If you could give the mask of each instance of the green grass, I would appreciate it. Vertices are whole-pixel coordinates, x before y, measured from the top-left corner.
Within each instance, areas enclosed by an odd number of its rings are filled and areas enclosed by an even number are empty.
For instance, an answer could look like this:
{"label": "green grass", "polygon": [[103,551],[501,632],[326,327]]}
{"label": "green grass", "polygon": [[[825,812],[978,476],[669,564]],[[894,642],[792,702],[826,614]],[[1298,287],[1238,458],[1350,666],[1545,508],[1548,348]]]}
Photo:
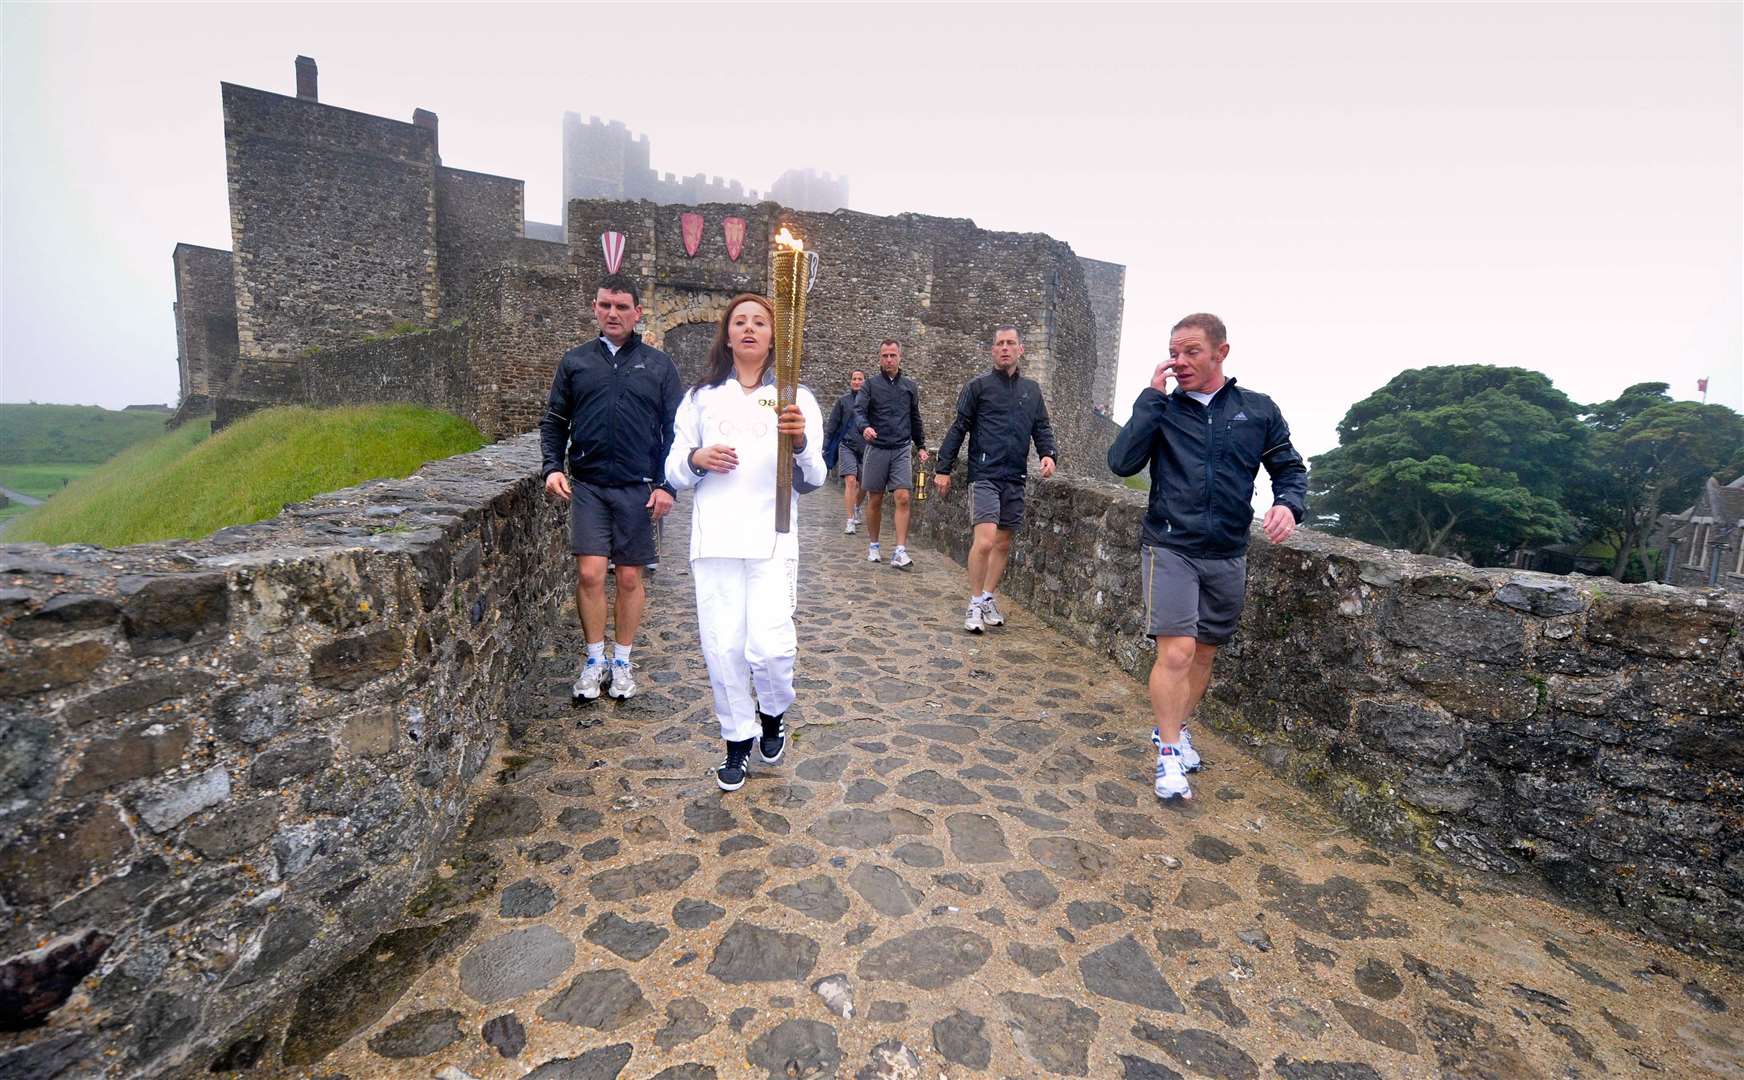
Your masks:
{"label": "green grass", "polygon": [[86,463],[61,463],[59,464],[0,465],[0,485],[13,490],[41,499],[46,499],[58,493],[66,486],[66,482],[82,477],[95,469],[97,465]]}
{"label": "green grass", "polygon": [[132,445],[164,433],[167,415],[157,412],[128,412],[107,410],[92,406],[25,404],[0,404],[0,465],[100,464]]}
{"label": "green grass", "polygon": [[413,406],[396,405],[330,409],[284,408],[256,413],[211,436],[209,421],[194,422],[127,450],[8,526],[5,540],[88,544],[109,547],[160,540],[197,538],[223,527],[273,518],[286,504],[373,479],[408,476],[426,462],[477,449],[485,441],[470,423],[448,414]]}

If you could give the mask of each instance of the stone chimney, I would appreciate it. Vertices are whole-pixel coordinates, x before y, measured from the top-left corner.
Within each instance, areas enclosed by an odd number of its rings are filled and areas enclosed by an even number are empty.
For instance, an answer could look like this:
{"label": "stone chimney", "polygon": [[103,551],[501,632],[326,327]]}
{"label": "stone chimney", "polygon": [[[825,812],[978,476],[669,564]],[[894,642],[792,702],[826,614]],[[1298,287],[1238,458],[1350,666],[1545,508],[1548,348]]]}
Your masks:
{"label": "stone chimney", "polygon": [[432,137],[432,145],[439,158],[438,123],[438,115],[422,108],[414,109],[412,122],[415,126],[429,130]]}
{"label": "stone chimney", "polygon": [[296,95],[299,99],[313,102],[318,101],[317,80],[317,66],[315,60],[309,57],[298,55],[295,60],[296,82]]}

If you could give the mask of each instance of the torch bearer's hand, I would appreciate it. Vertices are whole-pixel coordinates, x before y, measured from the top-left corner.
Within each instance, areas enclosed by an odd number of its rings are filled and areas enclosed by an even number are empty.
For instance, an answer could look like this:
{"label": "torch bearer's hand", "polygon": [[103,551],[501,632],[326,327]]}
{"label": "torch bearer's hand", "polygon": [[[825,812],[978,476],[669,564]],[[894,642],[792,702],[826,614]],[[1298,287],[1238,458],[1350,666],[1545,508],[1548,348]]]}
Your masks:
{"label": "torch bearer's hand", "polygon": [[779,416],[777,428],[780,434],[792,437],[792,448],[795,453],[803,450],[806,444],[805,431],[805,418],[802,410],[798,404],[789,404],[783,408]]}
{"label": "torch bearer's hand", "polygon": [[694,467],[711,472],[724,474],[732,471],[738,465],[737,454],[733,447],[725,444],[717,444],[692,452],[692,462]]}
{"label": "torch bearer's hand", "polygon": [[941,497],[947,496],[951,486],[951,477],[947,474],[938,473],[934,475],[933,481],[936,489]]}

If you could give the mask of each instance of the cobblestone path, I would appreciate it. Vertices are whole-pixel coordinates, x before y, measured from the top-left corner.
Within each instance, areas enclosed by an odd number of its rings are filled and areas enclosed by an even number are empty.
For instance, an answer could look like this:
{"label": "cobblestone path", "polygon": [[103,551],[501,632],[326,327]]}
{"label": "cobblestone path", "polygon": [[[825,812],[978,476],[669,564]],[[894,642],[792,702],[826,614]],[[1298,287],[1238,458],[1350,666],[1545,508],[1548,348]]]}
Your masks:
{"label": "cobblestone path", "polygon": [[961,631],[963,571],[936,552],[918,549],[912,573],[865,564],[862,537],[844,537],[829,492],[808,506],[801,587],[799,727],[787,762],[755,770],[744,790],[723,797],[707,771],[722,756],[698,650],[682,513],[669,525],[638,659],[644,692],[630,702],[573,707],[568,698],[580,633],[567,630],[537,673],[547,691],[535,716],[504,718],[510,736],[481,780],[477,813],[432,887],[414,901],[405,928],[302,998],[285,1053],[300,1075],[366,1077],[704,1078],[1189,1077],[1351,1080],[1374,1077],[1524,1078],[1744,1076],[1739,979],[1552,905],[1489,889],[1441,865],[1373,849],[1212,732],[1194,733],[1207,762],[1190,807],[1161,807],[1150,792],[1149,720],[1142,687],[1013,606],[1006,629],[971,638]]}

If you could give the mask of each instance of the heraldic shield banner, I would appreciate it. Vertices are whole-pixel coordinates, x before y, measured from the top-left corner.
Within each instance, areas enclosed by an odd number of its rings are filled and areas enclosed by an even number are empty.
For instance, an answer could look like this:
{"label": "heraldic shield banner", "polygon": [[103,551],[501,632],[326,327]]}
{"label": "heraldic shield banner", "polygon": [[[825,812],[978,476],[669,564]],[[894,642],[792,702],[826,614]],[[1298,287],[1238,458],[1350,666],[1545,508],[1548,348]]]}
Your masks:
{"label": "heraldic shield banner", "polygon": [[741,254],[746,231],[746,222],[743,218],[735,217],[726,217],[722,223],[724,236],[730,259],[736,262]]}
{"label": "heraldic shield banner", "polygon": [[686,254],[690,257],[695,257],[699,248],[703,233],[705,223],[703,215],[693,212],[686,212],[681,215],[682,238]]}
{"label": "heraldic shield banner", "polygon": [[625,234],[615,231],[608,231],[601,234],[600,239],[606,267],[608,273],[613,274],[617,273],[621,265],[625,250],[626,239]]}

